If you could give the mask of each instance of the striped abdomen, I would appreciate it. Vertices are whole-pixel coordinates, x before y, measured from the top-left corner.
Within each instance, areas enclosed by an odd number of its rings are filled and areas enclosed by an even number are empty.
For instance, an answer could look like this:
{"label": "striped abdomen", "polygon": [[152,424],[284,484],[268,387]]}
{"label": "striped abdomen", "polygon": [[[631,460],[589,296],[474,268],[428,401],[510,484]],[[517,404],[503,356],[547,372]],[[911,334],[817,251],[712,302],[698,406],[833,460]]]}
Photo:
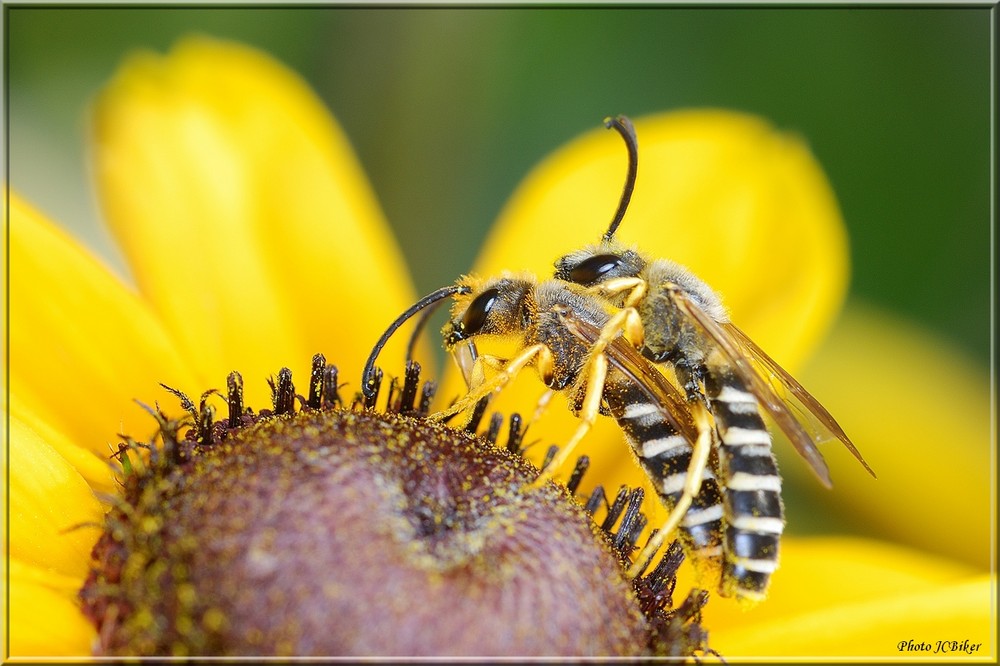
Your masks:
{"label": "striped abdomen", "polygon": [[[611,378],[612,390],[605,390],[605,399],[612,413],[668,509],[672,509],[682,495],[693,451],[692,446],[663,416],[659,406],[650,402],[648,396],[635,384],[617,377]],[[680,540],[690,558],[702,574],[718,578],[723,558],[723,526],[724,512],[722,495],[718,483],[710,466],[706,466],[700,489],[680,524]]]}
{"label": "striped abdomen", "polygon": [[708,372],[705,387],[721,442],[719,453],[719,472],[724,484],[725,554],[721,593],[725,596],[734,596],[753,601],[760,600],[765,596],[770,577],[777,567],[780,538],[784,528],[781,483],[771,445],[771,438],[761,417],[756,399],[736,376],[726,369]]}

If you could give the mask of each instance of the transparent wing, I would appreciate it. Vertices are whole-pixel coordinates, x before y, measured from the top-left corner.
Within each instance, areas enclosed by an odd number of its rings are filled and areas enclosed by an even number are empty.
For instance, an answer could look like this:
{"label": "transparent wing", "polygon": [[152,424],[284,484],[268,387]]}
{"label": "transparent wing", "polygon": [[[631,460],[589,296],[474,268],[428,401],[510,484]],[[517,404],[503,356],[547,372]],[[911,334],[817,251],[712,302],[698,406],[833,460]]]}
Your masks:
{"label": "transparent wing", "polygon": [[[662,412],[672,426],[690,442],[695,443],[699,434],[691,413],[691,408],[683,395],[664,375],[631,344],[619,334],[607,346],[604,353],[610,364],[638,385],[648,397],[652,403],[660,406]],[[595,325],[574,315],[570,310],[559,312],[559,317],[570,333],[590,347],[601,337],[601,329]]]}
{"label": "transparent wing", "polygon": [[838,439],[874,478],[875,473],[832,415],[793,377],[778,364],[739,328],[732,324],[727,324],[722,327],[728,331],[750,358],[759,375],[766,379],[776,391],[782,390],[781,399],[787,407],[802,416],[800,420],[807,428],[817,443],[834,438]]}
{"label": "transparent wing", "polygon": [[874,478],[874,472],[830,413],[790,375],[733,324],[718,324],[687,297],[679,287],[667,289],[672,302],[712,341],[798,451],[825,485],[832,486],[828,468],[816,444],[835,439],[843,443]]}

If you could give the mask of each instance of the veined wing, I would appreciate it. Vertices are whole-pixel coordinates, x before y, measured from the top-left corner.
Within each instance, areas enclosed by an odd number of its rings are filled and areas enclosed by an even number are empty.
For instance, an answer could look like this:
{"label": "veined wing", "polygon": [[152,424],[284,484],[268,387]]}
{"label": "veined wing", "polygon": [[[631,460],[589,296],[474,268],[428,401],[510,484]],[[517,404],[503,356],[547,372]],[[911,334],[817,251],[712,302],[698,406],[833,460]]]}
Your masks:
{"label": "veined wing", "polygon": [[856,457],[870,474],[876,475],[830,413],[790,375],[733,324],[718,324],[687,297],[686,293],[678,287],[668,289],[672,301],[716,346],[802,456],[825,485],[832,486],[828,468],[816,445],[837,438]]}
{"label": "veined wing", "polygon": [[796,380],[740,329],[730,323],[723,326],[733,337],[756,367],[757,373],[768,381],[775,388],[780,387],[788,392],[782,398],[787,406],[802,414],[813,427],[809,429],[817,443],[831,439],[830,435],[839,440],[874,478],[875,473],[829,411]]}
{"label": "veined wing", "polygon": [[[691,415],[691,408],[682,394],[659,370],[622,336],[618,335],[607,346],[604,353],[610,364],[639,386],[653,404],[657,404],[669,423],[690,442],[696,442],[698,435],[698,430]],[[576,316],[569,310],[558,312],[560,319],[570,333],[591,348],[601,336],[601,329],[592,323]]]}

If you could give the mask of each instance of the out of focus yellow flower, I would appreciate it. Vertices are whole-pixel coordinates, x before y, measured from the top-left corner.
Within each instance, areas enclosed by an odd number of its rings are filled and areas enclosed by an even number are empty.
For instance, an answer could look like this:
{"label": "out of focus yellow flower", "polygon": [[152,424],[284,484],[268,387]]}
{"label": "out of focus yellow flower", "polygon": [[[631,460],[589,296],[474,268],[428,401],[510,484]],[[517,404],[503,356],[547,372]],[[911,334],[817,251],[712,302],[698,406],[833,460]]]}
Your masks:
{"label": "out of focus yellow flower", "polygon": [[[106,461],[118,433],[146,433],[151,423],[132,399],[149,396],[158,382],[193,391],[215,385],[235,367],[249,377],[266,377],[285,364],[302,377],[315,351],[336,348],[342,377],[355,383],[370,347],[388,321],[415,300],[401,257],[344,136],[315,96],[298,78],[261,53],[233,44],[192,38],[163,58],[144,53],[131,57],[96,102],[92,162],[106,217],[135,277],[135,289],[124,285],[28,204],[10,195],[9,373],[10,443],[9,643],[11,656],[90,655],[95,629],[79,610],[77,594],[90,566],[89,554],[105,511],[94,493],[115,493],[116,483]],[[769,599],[748,613],[713,595],[704,613],[711,646],[726,656],[927,656],[906,644],[973,641],[977,656],[993,655],[993,582],[988,569],[990,451],[986,381],[904,326],[870,311],[850,308],[805,375],[881,476],[875,482],[839,451],[830,453],[836,488],[823,497],[830,511],[847,513],[874,538],[800,535],[792,522]],[[847,243],[832,192],[804,143],[746,115],[703,109],[634,119],[640,143],[639,181],[619,239],[689,266],[724,296],[734,320],[791,371],[800,368],[837,318],[847,289]],[[553,258],[600,237],[613,211],[625,172],[625,152],[613,134],[597,129],[549,158],[526,180],[500,218],[475,269],[480,274],[526,269],[548,276]],[[593,459],[588,483],[646,485],[613,424],[601,422],[580,448]],[[528,430],[537,454],[576,426],[570,412],[556,403]],[[529,412],[543,387],[528,371],[497,400],[497,410]],[[788,452],[781,459],[797,493],[811,493],[800,463]],[[438,394],[445,401],[464,389],[450,369]],[[262,384],[247,383],[247,403],[267,401]],[[385,367],[402,366],[403,349],[387,349]],[[647,503],[653,525],[665,514]]]}

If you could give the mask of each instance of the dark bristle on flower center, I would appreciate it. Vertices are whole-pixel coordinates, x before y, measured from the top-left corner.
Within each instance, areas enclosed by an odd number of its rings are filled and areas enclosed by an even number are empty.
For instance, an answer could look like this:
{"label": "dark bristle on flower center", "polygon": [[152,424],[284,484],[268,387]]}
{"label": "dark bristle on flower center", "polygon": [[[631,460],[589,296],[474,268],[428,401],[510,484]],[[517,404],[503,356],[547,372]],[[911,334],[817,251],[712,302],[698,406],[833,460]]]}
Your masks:
{"label": "dark bristle on flower center", "polygon": [[94,654],[144,656],[251,655],[472,655],[697,655],[711,652],[699,616],[706,597],[693,592],[679,607],[672,607],[676,570],[684,556],[675,545],[653,570],[630,582],[623,569],[643,529],[642,491],[623,488],[609,505],[600,486],[579,502],[574,498],[589,461],[580,457],[566,488],[524,489],[539,471],[522,457],[524,431],[520,416],[510,416],[506,446],[496,445],[505,420],[494,413],[482,435],[476,433],[486,403],[463,431],[425,421],[434,385],[419,382],[419,365],[409,363],[401,382],[390,381],[383,411],[359,393],[349,405],[340,395],[336,369],[319,354],[313,360],[307,397],[297,395],[287,368],[271,379],[272,407],[256,413],[244,405],[242,377],[234,371],[227,380],[227,417],[216,420],[208,390],[197,404],[180,391],[164,387],[178,399],[187,416],[176,420],[150,407],[159,429],[148,443],[125,437],[116,455],[122,466],[122,493],[113,499],[102,536],[94,548],[91,573],[79,594],[86,614],[97,626],[99,641]]}

